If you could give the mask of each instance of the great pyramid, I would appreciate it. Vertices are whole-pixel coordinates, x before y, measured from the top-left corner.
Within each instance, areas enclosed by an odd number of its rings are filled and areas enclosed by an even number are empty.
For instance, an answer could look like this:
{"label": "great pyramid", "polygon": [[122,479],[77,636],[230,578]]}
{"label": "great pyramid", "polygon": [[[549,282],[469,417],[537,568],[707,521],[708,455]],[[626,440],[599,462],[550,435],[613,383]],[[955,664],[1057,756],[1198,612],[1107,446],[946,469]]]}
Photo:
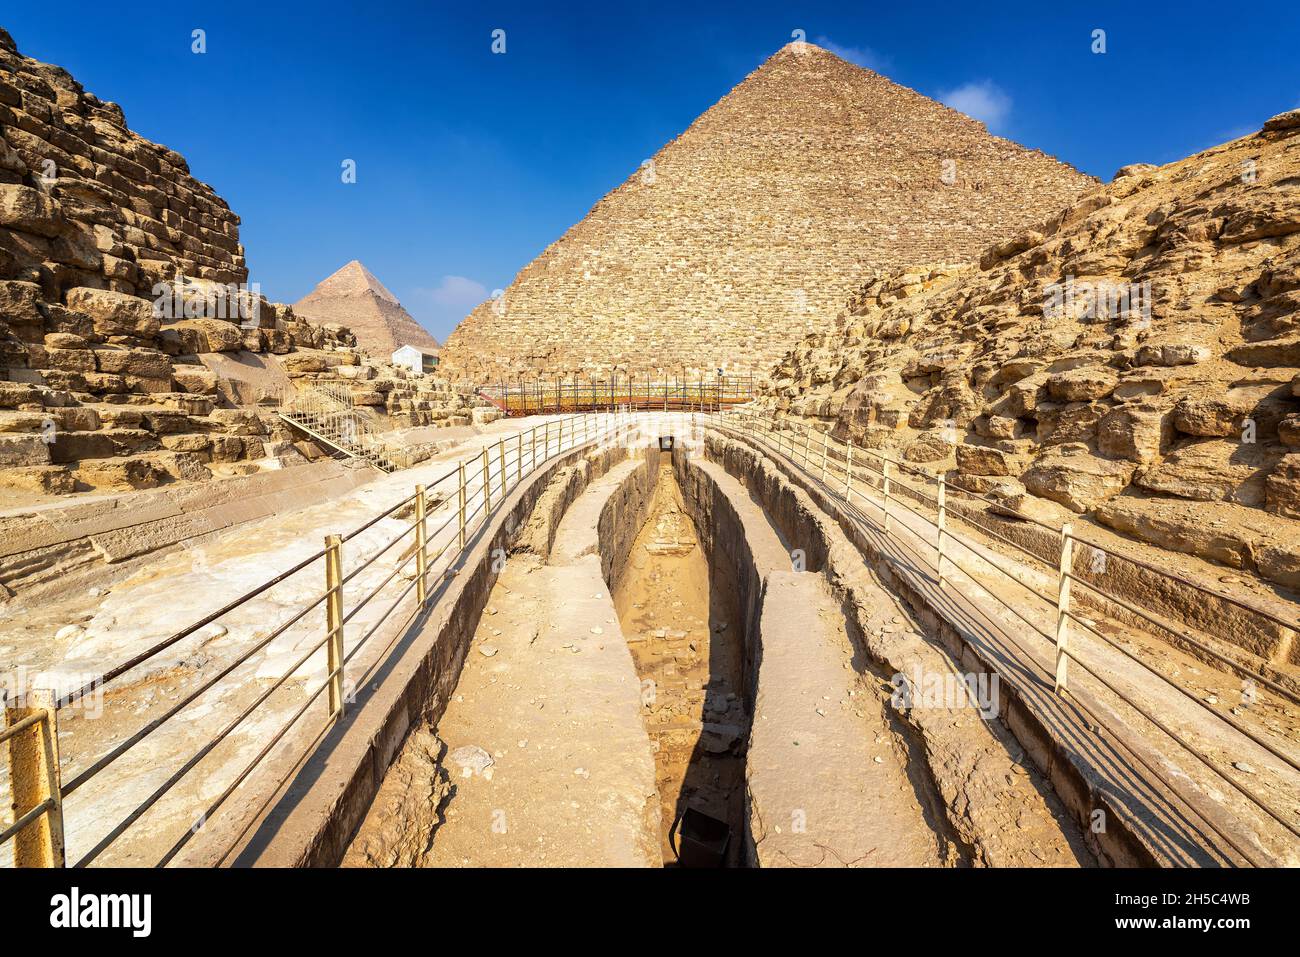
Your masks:
{"label": "great pyramid", "polygon": [[359,261],[353,260],[318,284],[311,293],[294,304],[295,312],[315,323],[335,323],[345,325],[355,335],[359,348],[376,357],[386,358],[401,345],[412,345],[427,349],[439,349],[437,341],[411,317],[394,295]]}
{"label": "great pyramid", "polygon": [[501,297],[478,306],[453,332],[443,353],[443,367],[481,377],[532,372],[603,371],[615,366],[637,373],[690,369],[764,372],[805,334],[829,327],[839,307],[870,271],[909,263],[963,260],[1058,211],[1097,182],[1046,155],[989,134],[983,124],[809,43],[795,43],[780,50],[633,174],[520,273]]}

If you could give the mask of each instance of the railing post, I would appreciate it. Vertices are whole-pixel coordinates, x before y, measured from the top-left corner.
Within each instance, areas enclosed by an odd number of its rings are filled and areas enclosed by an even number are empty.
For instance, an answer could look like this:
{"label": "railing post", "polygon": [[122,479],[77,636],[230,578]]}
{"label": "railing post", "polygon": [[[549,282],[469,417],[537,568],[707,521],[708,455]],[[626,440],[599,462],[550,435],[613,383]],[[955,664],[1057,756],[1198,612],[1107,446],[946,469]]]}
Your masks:
{"label": "railing post", "polygon": [[827,476],[829,442],[828,433],[821,433],[822,439],[821,482],[825,484]]}
{"label": "railing post", "polygon": [[888,536],[890,529],[890,514],[889,509],[891,477],[890,476],[890,461],[887,457],[883,459],[883,525],[884,533]]}
{"label": "railing post", "polygon": [[1058,576],[1058,616],[1056,630],[1056,658],[1055,689],[1058,694],[1067,690],[1068,640],[1073,544],[1071,524],[1065,524],[1061,530],[1061,546]]}
{"label": "railing post", "polygon": [[486,446],[482,452],[482,482],[485,500],[484,511],[484,516],[485,520],[492,507],[491,502],[490,463],[488,448]]}
{"label": "railing post", "polygon": [[6,741],[14,821],[47,802],[48,808],[13,836],[13,861],[16,868],[61,868],[65,866],[65,856],[57,720],[56,696],[53,690],[22,690],[18,701],[5,704],[5,726],[9,727],[34,716],[40,716],[40,720]]}
{"label": "railing post", "polygon": [[459,513],[458,552],[463,552],[466,540],[466,482],[465,465],[462,460],[458,465],[458,507]]}
{"label": "railing post", "polygon": [[507,477],[505,447],[505,440],[504,438],[497,443],[498,447],[498,460],[499,470],[501,474],[501,498],[503,501],[507,493]]}
{"label": "railing post", "polygon": [[417,582],[416,590],[418,603],[422,606],[425,602],[427,586],[426,582],[427,566],[426,539],[426,490],[424,485],[417,485],[415,496],[415,526]]}
{"label": "railing post", "polygon": [[523,472],[522,467],[522,455],[523,449],[522,434],[522,430],[516,434],[516,485],[521,481]]}
{"label": "railing post", "polygon": [[847,442],[845,477],[845,498],[848,503],[852,505],[852,479],[853,457],[853,445],[851,437]]}
{"label": "railing post", "polygon": [[946,473],[941,472],[936,475],[938,512],[937,519],[937,561],[936,568],[939,586],[944,584],[943,570],[946,509]]}
{"label": "railing post", "polygon": [[344,713],[343,668],[343,622],[341,536],[334,534],[325,536],[325,564],[327,584],[326,612],[327,624],[326,642],[328,673],[328,703],[331,716],[341,718]]}

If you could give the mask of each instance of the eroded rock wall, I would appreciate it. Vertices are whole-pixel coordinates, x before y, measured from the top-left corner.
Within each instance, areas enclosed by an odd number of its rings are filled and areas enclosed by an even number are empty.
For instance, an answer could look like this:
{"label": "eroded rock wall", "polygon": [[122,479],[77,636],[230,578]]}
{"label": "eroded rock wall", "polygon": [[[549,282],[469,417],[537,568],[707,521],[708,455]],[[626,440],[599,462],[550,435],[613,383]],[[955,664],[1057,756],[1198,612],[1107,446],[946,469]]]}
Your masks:
{"label": "eroded rock wall", "polygon": [[1300,306],[1300,110],[1271,119],[1260,132],[1161,167],[1124,167],[1109,185],[1068,206],[1044,225],[986,249],[977,261],[961,266],[916,267],[872,277],[850,300],[833,331],[810,335],[779,362],[763,404],[932,470],[955,472],[962,485],[1055,525],[1080,515],[1133,537],[1259,574],[1272,582],[1300,588]]}

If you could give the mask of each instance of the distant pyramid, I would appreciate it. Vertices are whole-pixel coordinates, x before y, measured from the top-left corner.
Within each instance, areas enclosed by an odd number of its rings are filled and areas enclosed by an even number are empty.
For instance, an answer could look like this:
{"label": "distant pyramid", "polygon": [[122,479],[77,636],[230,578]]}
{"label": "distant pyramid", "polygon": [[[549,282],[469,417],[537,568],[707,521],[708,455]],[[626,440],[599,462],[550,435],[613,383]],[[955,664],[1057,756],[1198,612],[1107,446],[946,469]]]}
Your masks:
{"label": "distant pyramid", "polygon": [[805,42],[784,47],[652,158],[519,273],[502,297],[479,306],[453,332],[441,357],[444,368],[482,375],[610,369],[669,375],[685,368],[765,372],[805,334],[831,327],[835,315],[873,269],[965,260],[1058,212],[1097,182],[1046,155],[989,134],[983,124]]}
{"label": "distant pyramid", "polygon": [[373,356],[385,358],[402,345],[411,345],[428,349],[439,349],[437,341],[407,313],[395,296],[359,261],[353,260],[317,285],[311,293],[293,305],[295,312],[307,319],[319,323],[336,323],[345,325],[355,334],[360,348]]}

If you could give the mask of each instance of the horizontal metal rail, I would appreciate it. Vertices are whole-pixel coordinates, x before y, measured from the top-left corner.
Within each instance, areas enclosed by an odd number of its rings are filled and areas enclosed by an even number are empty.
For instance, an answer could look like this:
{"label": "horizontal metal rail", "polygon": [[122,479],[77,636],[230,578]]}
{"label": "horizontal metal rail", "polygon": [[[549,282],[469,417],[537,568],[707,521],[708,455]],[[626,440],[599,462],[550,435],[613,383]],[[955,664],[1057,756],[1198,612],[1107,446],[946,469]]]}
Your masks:
{"label": "horizontal metal rail", "polygon": [[[331,716],[326,728],[342,713],[342,704],[332,701],[348,663],[416,589],[422,596],[403,627],[407,627],[428,600],[422,584],[431,576],[451,574],[458,560],[517,485],[535,472],[545,461],[596,440],[607,440],[622,433],[631,423],[624,415],[587,413],[550,420],[503,437],[371,518],[325,547],[202,618],[107,671],[103,675],[58,699],[52,714],[131,671],[167,649],[323,559],[328,570],[332,548],[339,551],[384,520],[396,518],[416,504],[417,519],[383,542],[367,547],[372,550],[334,584],[182,696],[178,701],[123,739],[66,782],[54,785],[55,798],[28,809],[0,834],[0,844],[17,834],[181,713],[324,604],[329,615],[323,636],[289,668],[117,823],[77,862],[77,866],[89,865],[124,834],[303,667],[325,648],[339,647],[338,662],[327,667],[323,682],[210,808],[216,810],[248,776],[326,688],[331,690]],[[342,652],[345,626],[415,561],[425,568],[400,590],[359,640]],[[342,610],[343,588],[415,531],[416,543],[405,549],[387,574],[347,611]],[[35,713],[0,730],[0,744],[40,723],[47,715]],[[428,555],[430,504],[434,510],[445,509],[432,534],[445,540]],[[194,834],[184,834],[159,863],[168,864]],[[445,498],[429,491],[448,482]],[[330,603],[338,606],[337,618]]]}
{"label": "horizontal metal rail", "polygon": [[[996,600],[1000,606],[1011,612],[1038,637],[1056,645],[1058,691],[1065,692],[1063,659],[1075,662],[1118,698],[1126,703],[1229,786],[1293,834],[1300,837],[1300,829],[1264,799],[1238,782],[1199,748],[1125,693],[1081,659],[1076,651],[1063,642],[1063,621],[1075,621],[1107,645],[1123,653],[1163,683],[1196,703],[1203,711],[1296,770],[1300,770],[1300,762],[1260,734],[1214,709],[1206,702],[1100,631],[1095,624],[1073,613],[1069,607],[1065,582],[1078,582],[1089,590],[1169,632],[1179,640],[1187,641],[1237,670],[1248,674],[1287,700],[1298,700],[1290,690],[1216,652],[1187,635],[1175,630],[1127,602],[1076,574],[1065,559],[1071,553],[1069,545],[1073,540],[1093,548],[1093,543],[1075,537],[1069,528],[1055,529],[1029,517],[1025,518],[1053,531],[1062,541],[1062,559],[1057,570],[1061,593],[1055,598],[1045,595],[979,550],[962,536],[956,536],[945,528],[944,517],[951,516],[994,538],[1014,546],[1035,561],[1052,566],[1049,560],[995,533],[966,514],[964,509],[954,508],[945,502],[945,476],[937,474],[932,477],[940,491],[932,498],[896,479],[891,497],[888,470],[892,467],[904,473],[925,475],[872,449],[854,447],[820,432],[819,461],[814,460],[811,433],[806,426],[783,423],[748,412],[732,410],[712,417],[715,423],[752,436],[762,444],[784,455],[788,444],[790,463],[816,482],[814,472],[820,467],[821,483],[831,496],[845,503],[854,512],[867,518],[852,502],[856,471],[851,465],[855,458],[864,465],[880,473],[884,481],[864,483],[874,492],[884,492],[883,505],[875,504],[884,511],[886,535],[890,505],[901,505],[937,534],[937,571],[939,585],[943,585],[943,565],[945,561],[957,570],[964,571],[953,555],[944,553],[944,542],[954,542],[980,560],[981,568],[996,572],[1027,591],[1059,614],[1056,637],[1050,634],[1015,608],[972,573],[964,577],[983,594]],[[1206,815],[1197,809],[1197,816],[1247,862],[1253,864],[1259,863]],[[933,502],[938,513],[938,521],[899,500],[899,489]],[[1238,599],[1232,599],[1232,603],[1288,628],[1300,630],[1300,621],[1290,621]],[[1159,575],[1162,571],[1149,563],[1134,562]],[[1167,578],[1196,586],[1182,576],[1170,574]],[[782,441],[786,432],[792,432],[800,441]],[[1129,557],[1109,549],[1101,549],[1124,560]],[[880,462],[881,468],[874,468],[869,462],[873,458]],[[1200,588],[1203,593],[1218,595],[1217,590]],[[1180,794],[1180,799],[1195,809],[1191,801]],[[1107,727],[1100,720],[1093,722],[1099,727]],[[1157,777],[1169,786],[1163,774]]]}

